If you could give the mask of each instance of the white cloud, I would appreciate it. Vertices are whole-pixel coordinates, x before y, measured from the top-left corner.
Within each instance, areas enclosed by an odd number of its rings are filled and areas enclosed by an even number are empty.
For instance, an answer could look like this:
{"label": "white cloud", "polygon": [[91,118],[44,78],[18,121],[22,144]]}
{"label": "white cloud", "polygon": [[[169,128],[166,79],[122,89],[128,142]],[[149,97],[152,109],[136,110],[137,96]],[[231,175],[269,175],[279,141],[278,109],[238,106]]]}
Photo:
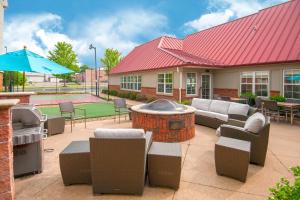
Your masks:
{"label": "white cloud", "polygon": [[199,31],[227,22],[232,19],[238,18],[252,14],[266,7],[286,1],[287,0],[267,0],[262,2],[258,0],[211,0],[208,7],[209,13],[201,15],[199,18],[185,23],[184,26],[189,30],[195,30]]}
{"label": "white cloud", "polygon": [[64,31],[62,28],[62,18],[59,16],[51,13],[47,13],[30,15],[20,15],[14,16],[6,22],[4,30],[4,43],[8,48],[9,51],[20,49],[25,45],[31,50],[43,56],[47,56],[49,50],[53,49],[55,44],[60,41],[65,41],[72,44],[80,59],[80,62],[90,61],[93,55],[92,52],[88,48],[89,44],[92,44],[97,47],[98,56],[101,56],[105,48],[115,48],[121,51],[124,55],[126,54],[139,43],[139,38],[148,39],[161,35],[164,29],[167,25],[167,18],[163,15],[157,13],[144,10],[129,10],[103,17],[99,16],[85,20],[71,22],[66,25]]}

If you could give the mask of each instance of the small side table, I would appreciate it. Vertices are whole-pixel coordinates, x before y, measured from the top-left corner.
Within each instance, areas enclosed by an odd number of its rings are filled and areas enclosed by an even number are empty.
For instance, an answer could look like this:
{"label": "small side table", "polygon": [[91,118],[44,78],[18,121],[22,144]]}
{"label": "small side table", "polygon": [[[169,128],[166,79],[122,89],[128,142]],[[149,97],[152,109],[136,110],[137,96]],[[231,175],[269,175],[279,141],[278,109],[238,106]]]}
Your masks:
{"label": "small side table", "polygon": [[176,190],[179,188],[181,171],[181,158],[182,156],[181,151],[181,147],[180,143],[173,143],[153,142],[148,153],[148,172],[149,182],[150,186],[159,186],[168,187],[172,188]]}
{"label": "small side table", "polygon": [[81,184],[91,184],[91,179],[90,156],[90,146],[89,141],[73,141],[59,154],[59,158],[61,173],[64,185]]}
{"label": "small side table", "polygon": [[65,124],[65,118],[60,116],[58,117],[49,117],[45,123],[45,130],[46,128],[48,130],[48,134],[49,136],[62,133],[64,132]]}
{"label": "small side table", "polygon": [[240,140],[226,137],[221,137],[215,145],[215,161],[216,171],[218,175],[222,175],[226,176],[245,182],[247,177],[248,168],[250,159],[250,153],[251,143],[247,141]]}

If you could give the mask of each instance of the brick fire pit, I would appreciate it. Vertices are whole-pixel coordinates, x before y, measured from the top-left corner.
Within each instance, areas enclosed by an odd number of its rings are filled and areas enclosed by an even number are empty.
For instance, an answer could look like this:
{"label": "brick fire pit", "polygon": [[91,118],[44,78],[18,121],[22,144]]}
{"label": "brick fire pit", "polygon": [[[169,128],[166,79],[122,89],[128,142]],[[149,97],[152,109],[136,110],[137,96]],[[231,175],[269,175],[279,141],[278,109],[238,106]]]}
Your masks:
{"label": "brick fire pit", "polygon": [[131,107],[132,111],[132,128],[142,128],[146,131],[153,131],[153,138],[155,141],[166,142],[179,142],[189,140],[195,136],[195,131],[194,114],[195,108],[188,106],[180,105],[175,102],[163,99],[161,99],[148,104],[142,104]]}

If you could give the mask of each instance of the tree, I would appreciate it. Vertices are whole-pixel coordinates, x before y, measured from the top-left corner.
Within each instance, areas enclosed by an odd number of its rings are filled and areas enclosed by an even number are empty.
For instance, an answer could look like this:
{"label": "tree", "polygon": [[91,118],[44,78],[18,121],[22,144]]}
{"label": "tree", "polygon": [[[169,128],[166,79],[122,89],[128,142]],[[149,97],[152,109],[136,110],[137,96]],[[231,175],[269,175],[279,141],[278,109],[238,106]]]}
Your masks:
{"label": "tree", "polygon": [[108,101],[109,99],[109,74],[112,68],[114,67],[121,61],[122,57],[120,52],[116,49],[111,48],[107,48],[104,53],[104,54],[103,58],[100,59],[100,63],[101,62],[108,77]]}
{"label": "tree", "polygon": [[84,64],[80,66],[80,72],[86,72],[84,71],[91,68],[87,65],[85,64]]}
{"label": "tree", "polygon": [[[79,72],[80,70],[78,65],[78,61],[76,53],[73,50],[73,48],[71,44],[64,42],[59,42],[55,45],[55,49],[53,51],[49,51],[48,59],[53,61],[59,64],[68,68],[69,69],[74,71],[75,72]],[[66,84],[66,80],[71,81],[72,79],[72,75],[75,73],[69,73],[71,74],[55,75],[55,76],[59,78],[63,78],[64,80],[64,87]]]}
{"label": "tree", "polygon": [[10,83],[9,82],[11,77],[11,81],[14,86],[21,86],[26,83],[26,76],[24,80],[23,78],[23,73],[19,72],[4,72],[3,81],[4,86],[5,84],[5,90],[8,91],[8,88]]}

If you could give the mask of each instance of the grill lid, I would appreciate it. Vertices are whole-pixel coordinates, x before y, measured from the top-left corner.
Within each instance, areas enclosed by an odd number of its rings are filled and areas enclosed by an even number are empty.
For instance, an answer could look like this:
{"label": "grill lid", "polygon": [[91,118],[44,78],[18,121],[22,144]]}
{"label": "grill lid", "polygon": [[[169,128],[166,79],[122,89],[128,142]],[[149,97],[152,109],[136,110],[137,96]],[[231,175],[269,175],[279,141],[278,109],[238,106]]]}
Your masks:
{"label": "grill lid", "polygon": [[146,109],[156,111],[182,111],[186,110],[186,107],[183,105],[179,104],[174,101],[169,100],[165,99],[158,99],[141,107],[142,109]]}

